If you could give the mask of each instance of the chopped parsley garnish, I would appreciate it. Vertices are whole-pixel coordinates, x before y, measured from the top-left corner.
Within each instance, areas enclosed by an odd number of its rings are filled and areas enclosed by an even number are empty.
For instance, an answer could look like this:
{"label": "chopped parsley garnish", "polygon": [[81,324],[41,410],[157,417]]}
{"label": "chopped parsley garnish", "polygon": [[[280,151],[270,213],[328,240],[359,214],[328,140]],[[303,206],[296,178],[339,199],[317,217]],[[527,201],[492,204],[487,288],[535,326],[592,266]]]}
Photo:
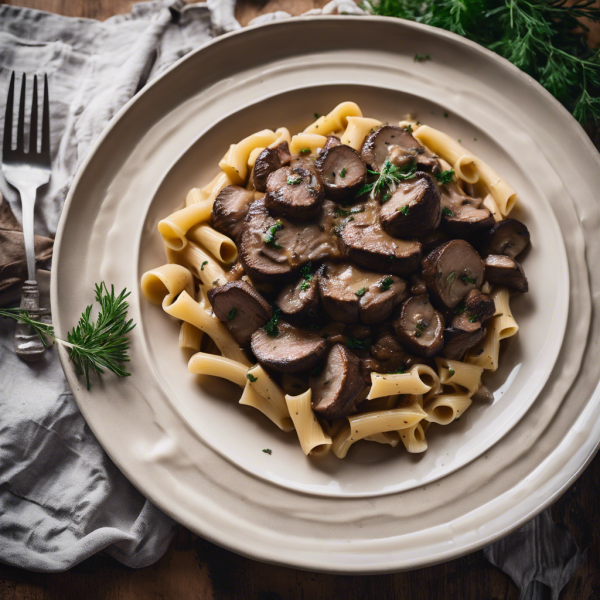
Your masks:
{"label": "chopped parsley garnish", "polygon": [[406,369],[402,368],[398,368],[397,370],[393,371],[387,372],[388,375],[397,374],[406,374]]}
{"label": "chopped parsley garnish", "polygon": [[451,368],[449,368],[449,372],[448,370],[450,376],[453,376],[455,374],[455,370]]}
{"label": "chopped parsley garnish", "polygon": [[385,190],[391,195],[395,192],[398,182],[414,178],[417,168],[415,161],[412,161],[406,165],[399,167],[393,164],[386,158],[385,162],[380,172],[368,170],[370,174],[378,175],[378,179],[375,182],[364,185],[357,193],[358,196],[369,193],[371,199],[375,199],[377,195]]}
{"label": "chopped parsley garnish", "polygon": [[258,378],[250,373],[246,373],[246,378],[251,382],[256,382]]}
{"label": "chopped parsley garnish", "polygon": [[356,295],[360,297],[364,296],[367,290],[366,291],[366,287],[363,287],[361,288],[355,292]]}
{"label": "chopped parsley garnish", "polygon": [[454,311],[458,314],[462,313],[462,312],[466,311],[466,303],[463,301],[461,301],[457,306]]}
{"label": "chopped parsley garnish", "polygon": [[278,335],[279,331],[277,325],[279,321],[280,315],[280,309],[276,309],[274,312],[273,317],[265,324],[265,328],[269,336],[274,337]]}
{"label": "chopped parsley garnish", "polygon": [[460,277],[464,284],[476,284],[476,280],[470,276],[464,275]]}
{"label": "chopped parsley garnish", "polygon": [[432,58],[430,54],[420,54],[416,53],[414,57],[414,62],[423,62],[429,60]]}
{"label": "chopped parsley garnish", "polygon": [[423,320],[419,320],[416,324],[416,328],[419,332],[423,332],[425,330],[426,324]]}
{"label": "chopped parsley garnish", "polygon": [[411,125],[412,124],[409,124],[404,128],[407,132],[412,133],[413,133],[413,129]]}
{"label": "chopped parsley garnish", "polygon": [[309,154],[311,153],[311,149],[307,147],[308,148],[302,148],[300,151],[300,153],[304,155]]}
{"label": "chopped parsley garnish", "polygon": [[446,112],[448,111],[444,112],[443,116],[446,118],[450,117],[449,116],[448,112]]}
{"label": "chopped parsley garnish", "polygon": [[388,276],[381,282],[380,287],[382,291],[388,291],[390,288],[393,282],[393,278],[389,276]]}
{"label": "chopped parsley garnish", "polygon": [[418,331],[416,332],[415,333],[415,337],[417,338],[421,337],[421,333]]}
{"label": "chopped parsley garnish", "polygon": [[312,263],[310,262],[301,267],[300,272],[302,278],[307,281],[312,281],[313,277],[313,274],[311,273],[312,267]]}
{"label": "chopped parsley garnish", "polygon": [[459,141],[457,142],[462,143],[462,141],[460,138],[456,140]]}
{"label": "chopped parsley garnish", "polygon": [[482,315],[472,315],[469,320],[472,324],[473,323],[479,320],[481,316]]}
{"label": "chopped parsley garnish", "polygon": [[300,287],[301,291],[305,291],[309,289],[311,284],[310,285],[310,281],[303,281]]}
{"label": "chopped parsley garnish", "polygon": [[381,202],[382,204],[386,202],[391,198],[391,194],[387,193],[382,197]]}
{"label": "chopped parsley garnish", "polygon": [[228,321],[230,321],[234,319],[236,315],[237,311],[237,308],[232,308],[229,312],[228,317]]}
{"label": "chopped parsley garnish", "polygon": [[262,452],[267,454],[272,455],[272,450],[268,448],[264,449],[263,448]]}
{"label": "chopped parsley garnish", "polygon": [[404,215],[404,216],[408,216],[409,214],[409,210],[410,210],[408,205],[404,205],[404,206],[397,209],[397,211]]}
{"label": "chopped parsley garnish", "polygon": [[395,255],[390,255],[388,259],[391,262],[395,260],[396,259]]}
{"label": "chopped parsley garnish", "polygon": [[442,214],[449,217],[453,217],[453,213],[449,208],[445,207],[443,207],[442,212]]}
{"label": "chopped parsley garnish", "polygon": [[448,184],[452,182],[455,174],[455,172],[452,168],[447,170],[443,171],[437,173],[436,178],[443,184]]}
{"label": "chopped parsley garnish", "polygon": [[263,240],[265,243],[275,249],[280,249],[281,247],[276,240],[275,236],[277,232],[283,229],[283,224],[278,220],[275,224],[269,228]]}
{"label": "chopped parsley garnish", "polygon": [[345,178],[347,171],[345,167],[340,171],[340,178]]}
{"label": "chopped parsley garnish", "polygon": [[296,185],[301,183],[302,179],[303,178],[299,175],[294,175],[296,176],[288,176],[287,179],[287,184],[290,185]]}
{"label": "chopped parsley garnish", "polygon": [[356,338],[350,337],[346,344],[349,349],[363,349],[368,350],[371,346],[371,338],[365,338],[364,340],[360,340]]}
{"label": "chopped parsley garnish", "polygon": [[203,271],[206,264],[207,266],[208,262],[209,261],[204,261],[201,265],[201,271]]}
{"label": "chopped parsley garnish", "polygon": [[451,272],[447,277],[446,279],[446,283],[451,284],[454,280],[456,276],[456,274],[455,272]]}
{"label": "chopped parsley garnish", "polygon": [[317,119],[321,118],[320,117],[320,115],[319,114],[315,112],[314,114],[314,118]]}

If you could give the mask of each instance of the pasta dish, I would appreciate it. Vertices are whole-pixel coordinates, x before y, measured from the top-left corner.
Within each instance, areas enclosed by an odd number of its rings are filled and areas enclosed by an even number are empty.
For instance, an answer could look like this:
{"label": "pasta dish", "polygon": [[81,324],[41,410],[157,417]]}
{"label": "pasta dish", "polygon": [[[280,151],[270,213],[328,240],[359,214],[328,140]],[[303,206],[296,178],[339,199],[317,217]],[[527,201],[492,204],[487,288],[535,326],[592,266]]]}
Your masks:
{"label": "pasta dish", "polygon": [[187,367],[190,373],[226,378],[241,388],[240,404],[257,409],[283,431],[295,432],[305,455],[333,454],[340,459],[360,440],[405,448],[410,454],[426,451],[428,427],[445,426],[460,418],[474,401],[484,402],[492,397],[481,378],[498,368],[500,341],[519,332],[510,307],[510,294],[528,292],[528,283],[517,257],[531,242],[527,226],[508,216],[518,199],[514,190],[491,167],[445,133],[407,117],[395,125],[364,117],[357,103],[343,102],[294,136],[286,128],[260,131],[230,146],[219,163],[219,174],[203,188],[190,189],[183,207],[158,223],[166,255],[166,263],[143,274],[141,284],[143,295],[180,323],[179,347],[194,350]]}

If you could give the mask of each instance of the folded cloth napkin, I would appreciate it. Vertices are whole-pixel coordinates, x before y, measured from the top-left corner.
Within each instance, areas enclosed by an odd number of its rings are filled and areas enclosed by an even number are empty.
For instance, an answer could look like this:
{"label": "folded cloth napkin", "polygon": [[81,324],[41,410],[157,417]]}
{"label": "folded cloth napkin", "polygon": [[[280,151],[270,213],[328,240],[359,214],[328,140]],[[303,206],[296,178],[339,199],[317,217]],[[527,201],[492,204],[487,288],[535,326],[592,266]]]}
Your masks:
{"label": "folded cloth napkin", "polygon": [[[106,456],[81,416],[66,383],[56,353],[48,352],[44,362],[31,364],[20,361],[12,350],[13,323],[0,320],[0,560],[33,570],[62,571],[102,549],[125,564],[140,568],[161,557],[173,536],[176,524],[137,492]],[[28,9],[0,6],[0,90],[6,89],[11,70],[50,74],[53,171],[51,183],[39,192],[36,208],[36,231],[48,238],[38,237],[36,249],[38,261],[47,260],[66,193],[76,170],[95,139],[116,111],[147,82],[183,55],[222,32],[240,28],[234,17],[235,0],[209,0],[204,4],[183,6],[179,1],[159,0],[135,5],[132,14],[114,17],[104,22],[63,17]],[[585,558],[568,531],[554,524],[547,511],[508,537],[485,549],[486,558],[509,574],[521,590],[520,600],[545,598],[544,585],[551,589],[552,598],[558,598],[559,592]],[[0,207],[0,291],[25,273],[5,266],[23,262],[21,239],[6,203]],[[336,0],[308,14],[364,13],[352,0]],[[0,176],[0,186],[15,214],[20,215],[19,198]],[[280,10],[254,19],[253,25],[291,16]],[[0,93],[0,115],[4,114],[5,95]]]}

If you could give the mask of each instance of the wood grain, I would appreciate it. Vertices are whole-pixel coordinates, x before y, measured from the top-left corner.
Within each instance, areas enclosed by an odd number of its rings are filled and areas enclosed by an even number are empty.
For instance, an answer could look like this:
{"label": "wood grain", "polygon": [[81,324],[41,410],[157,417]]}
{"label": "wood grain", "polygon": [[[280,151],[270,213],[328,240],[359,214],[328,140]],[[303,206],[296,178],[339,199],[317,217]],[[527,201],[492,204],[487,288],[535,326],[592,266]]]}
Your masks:
{"label": "wood grain", "polygon": [[[0,564],[0,600],[339,600],[388,600],[404,598],[412,600],[517,600],[519,592],[508,576],[488,563],[481,551],[441,565],[408,573],[374,576],[336,576],[295,570],[256,562],[220,548],[181,528],[169,551],[155,565],[139,570],[130,569],[102,554],[94,556],[65,573],[51,574],[34,573]],[[561,600],[600,600],[600,454],[578,480],[553,507],[553,516],[557,522],[570,529],[581,547],[589,547],[587,561],[562,591]],[[8,4],[30,7],[72,16],[102,19],[130,11],[133,0],[10,0]],[[249,0],[237,3],[236,16],[243,25],[264,12],[283,10],[295,15],[325,4],[328,0]]]}

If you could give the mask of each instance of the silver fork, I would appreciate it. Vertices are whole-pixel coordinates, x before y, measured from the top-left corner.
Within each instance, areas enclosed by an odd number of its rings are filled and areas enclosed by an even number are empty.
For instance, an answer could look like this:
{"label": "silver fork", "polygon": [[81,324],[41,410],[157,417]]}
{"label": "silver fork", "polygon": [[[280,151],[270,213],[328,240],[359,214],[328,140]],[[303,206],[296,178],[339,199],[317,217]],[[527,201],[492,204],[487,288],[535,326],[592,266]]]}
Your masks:
{"label": "silver fork", "polygon": [[[44,76],[44,86],[40,152],[37,147],[38,135],[38,81],[37,74],[33,80],[33,94],[31,110],[29,145],[28,150],[25,149],[25,108],[26,74],[22,76],[20,99],[17,127],[16,148],[12,147],[14,97],[15,93],[15,73],[12,72],[7,100],[3,139],[2,170],[7,181],[19,191],[22,205],[22,222],[27,263],[28,278],[23,285],[20,307],[30,312],[33,317],[39,316],[39,290],[35,275],[34,230],[34,207],[38,188],[49,182],[51,162],[48,85],[47,76]],[[43,355],[45,348],[38,336],[27,326],[18,323],[15,334],[14,343],[16,353],[25,360],[35,361]]]}

